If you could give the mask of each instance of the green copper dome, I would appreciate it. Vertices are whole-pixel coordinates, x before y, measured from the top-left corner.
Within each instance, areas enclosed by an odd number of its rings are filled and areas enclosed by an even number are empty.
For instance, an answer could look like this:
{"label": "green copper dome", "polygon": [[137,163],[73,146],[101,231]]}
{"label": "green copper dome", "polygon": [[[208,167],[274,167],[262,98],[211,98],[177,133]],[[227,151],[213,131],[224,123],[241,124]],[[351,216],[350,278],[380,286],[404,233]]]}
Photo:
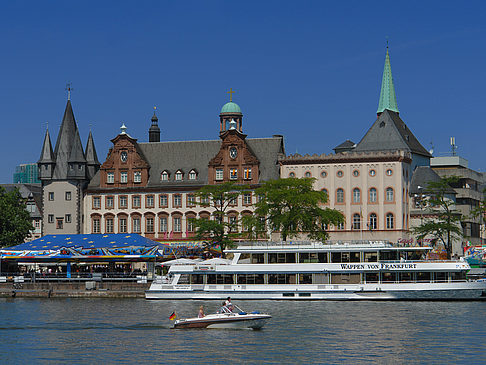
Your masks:
{"label": "green copper dome", "polygon": [[223,106],[221,110],[221,114],[224,113],[238,114],[242,114],[240,107],[235,103],[233,102],[228,102]]}

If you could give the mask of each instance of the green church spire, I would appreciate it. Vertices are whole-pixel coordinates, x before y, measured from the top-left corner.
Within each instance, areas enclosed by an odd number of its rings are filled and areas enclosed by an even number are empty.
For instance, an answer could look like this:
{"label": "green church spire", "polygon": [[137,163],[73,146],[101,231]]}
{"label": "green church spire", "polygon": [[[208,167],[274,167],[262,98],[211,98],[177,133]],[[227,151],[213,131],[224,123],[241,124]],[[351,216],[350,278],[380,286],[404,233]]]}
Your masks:
{"label": "green church spire", "polygon": [[381,90],[378,109],[377,114],[382,113],[386,109],[399,113],[393,80],[391,69],[390,60],[388,49],[388,45],[387,47],[385,62],[382,80]]}

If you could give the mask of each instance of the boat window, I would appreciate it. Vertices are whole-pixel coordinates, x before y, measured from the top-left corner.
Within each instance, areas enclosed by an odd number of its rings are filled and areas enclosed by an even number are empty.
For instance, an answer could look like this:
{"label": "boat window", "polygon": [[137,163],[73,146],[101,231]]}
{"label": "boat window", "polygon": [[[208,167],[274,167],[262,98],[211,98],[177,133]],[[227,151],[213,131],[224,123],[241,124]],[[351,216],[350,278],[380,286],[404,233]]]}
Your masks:
{"label": "boat window", "polygon": [[378,260],[377,252],[364,252],[364,262],[377,262]]}
{"label": "boat window", "polygon": [[374,272],[370,273],[365,273],[365,277],[366,283],[375,283],[379,282],[379,274]]}
{"label": "boat window", "polygon": [[238,274],[237,277],[237,284],[264,284],[264,274]]}
{"label": "boat window", "polygon": [[348,262],[360,262],[360,253],[358,252],[332,252],[331,255],[331,262],[335,263]]}
{"label": "boat window", "polygon": [[402,282],[410,282],[414,281],[414,274],[411,272],[400,272],[399,275],[399,281]]}
{"label": "boat window", "polygon": [[254,264],[263,264],[264,262],[264,253],[253,253],[255,254],[251,254],[251,263]]}
{"label": "boat window", "polygon": [[413,251],[411,252],[407,252],[407,259],[410,260],[414,261],[423,260],[425,259],[424,253],[421,251]]}
{"label": "boat window", "polygon": [[305,274],[301,273],[300,275],[299,273],[299,284],[312,284],[312,274],[306,273]]}
{"label": "boat window", "polygon": [[231,274],[208,274],[207,277],[207,284],[234,284],[233,279],[233,275]]}
{"label": "boat window", "polygon": [[269,274],[268,277],[268,283],[271,284],[296,284],[296,275],[294,274]]}
{"label": "boat window", "polygon": [[268,263],[295,263],[296,261],[296,254],[294,253],[269,253],[268,256]]}
{"label": "boat window", "polygon": [[417,272],[417,282],[429,282],[431,278],[430,272]]}
{"label": "boat window", "polygon": [[382,282],[392,282],[396,281],[396,273],[394,272],[383,272],[382,275]]}
{"label": "boat window", "polygon": [[241,253],[239,258],[238,260],[238,264],[249,264],[250,262],[250,254],[248,253]]}
{"label": "boat window", "polygon": [[317,273],[313,274],[313,283],[316,284],[328,284],[329,282],[329,275],[326,273]]}
{"label": "boat window", "polygon": [[341,253],[339,252],[331,252],[331,262],[333,263],[337,263],[342,262],[341,259],[342,261],[341,257]]}
{"label": "boat window", "polygon": [[358,262],[362,261],[360,259],[360,252],[351,252],[349,253],[350,255],[350,262]]}
{"label": "boat window", "polygon": [[437,282],[444,282],[448,281],[448,277],[447,272],[435,272],[434,275],[434,280]]}
{"label": "boat window", "polygon": [[190,278],[191,282],[191,284],[203,284],[204,275],[202,274],[191,274]]}
{"label": "boat window", "polygon": [[345,274],[331,274],[331,284],[357,284],[361,282],[361,275],[358,273],[347,273]]}
{"label": "boat window", "polygon": [[327,262],[327,253],[299,253],[299,263],[323,263]]}
{"label": "boat window", "polygon": [[380,261],[393,261],[398,260],[397,251],[380,251],[379,253],[380,257]]}
{"label": "boat window", "polygon": [[466,278],[466,273],[463,271],[459,272],[451,272],[451,279],[452,281],[465,280]]}

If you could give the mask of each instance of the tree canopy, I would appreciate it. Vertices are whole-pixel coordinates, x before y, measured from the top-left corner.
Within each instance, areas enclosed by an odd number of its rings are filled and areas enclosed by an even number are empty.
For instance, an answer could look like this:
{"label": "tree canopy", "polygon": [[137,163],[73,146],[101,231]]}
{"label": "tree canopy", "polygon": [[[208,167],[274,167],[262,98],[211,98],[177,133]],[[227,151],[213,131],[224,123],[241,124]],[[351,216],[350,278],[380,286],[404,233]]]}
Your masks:
{"label": "tree canopy", "polygon": [[314,178],[284,178],[264,182],[255,192],[259,197],[253,217],[248,217],[245,224],[251,227],[257,232],[265,229],[264,225],[268,224],[273,231],[280,231],[282,240],[302,234],[307,235],[309,239],[325,240],[329,237],[326,227],[331,224],[336,225],[344,221],[342,213],[337,210],[322,207],[327,201],[326,192],[313,190]]}
{"label": "tree canopy", "polygon": [[236,201],[243,192],[249,189],[249,186],[239,185],[232,182],[224,182],[226,183],[215,185],[208,185],[203,187],[195,194],[198,199],[196,203],[204,207],[211,207],[213,219],[203,217],[199,218],[194,218],[193,221],[196,231],[195,238],[205,241],[206,247],[220,246],[223,258],[225,255],[225,249],[234,247],[234,239],[240,236],[238,228],[239,222],[237,218],[228,219],[227,214],[229,209],[232,205],[236,205]]}
{"label": "tree canopy", "polygon": [[455,202],[449,196],[452,192],[451,185],[458,181],[458,177],[454,176],[444,177],[439,181],[433,182],[429,182],[424,192],[428,197],[428,213],[433,212],[433,218],[428,218],[419,226],[411,230],[416,234],[418,239],[422,239],[429,235],[433,237],[432,242],[440,242],[446,250],[448,257],[451,257],[453,240],[462,238],[463,234],[461,224],[461,216],[459,212],[455,210]]}
{"label": "tree canopy", "polygon": [[7,247],[17,245],[23,243],[26,237],[28,237],[33,227],[31,221],[29,213],[26,209],[26,203],[19,193],[18,188],[8,192],[2,187],[0,187],[0,247]]}

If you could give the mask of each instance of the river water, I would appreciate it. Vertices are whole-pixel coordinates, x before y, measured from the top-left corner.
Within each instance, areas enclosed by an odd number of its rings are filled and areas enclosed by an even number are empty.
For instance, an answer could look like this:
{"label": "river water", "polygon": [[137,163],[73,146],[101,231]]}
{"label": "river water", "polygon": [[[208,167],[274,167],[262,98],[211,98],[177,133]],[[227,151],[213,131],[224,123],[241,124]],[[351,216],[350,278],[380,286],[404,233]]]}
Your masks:
{"label": "river water", "polygon": [[106,364],[147,363],[153,364],[174,363],[209,364],[262,363],[268,364],[309,363],[335,364],[396,363],[401,364],[486,363],[486,302],[345,302],[311,301],[300,302],[282,301],[243,301],[235,303],[249,311],[257,310],[270,313],[273,317],[262,330],[198,329],[173,330],[168,317],[175,309],[180,317],[195,316],[200,305],[204,305],[206,313],[216,310],[219,303],[212,301],[147,301],[143,299],[16,299],[0,299],[0,362],[11,364],[92,364],[97,362]]}

